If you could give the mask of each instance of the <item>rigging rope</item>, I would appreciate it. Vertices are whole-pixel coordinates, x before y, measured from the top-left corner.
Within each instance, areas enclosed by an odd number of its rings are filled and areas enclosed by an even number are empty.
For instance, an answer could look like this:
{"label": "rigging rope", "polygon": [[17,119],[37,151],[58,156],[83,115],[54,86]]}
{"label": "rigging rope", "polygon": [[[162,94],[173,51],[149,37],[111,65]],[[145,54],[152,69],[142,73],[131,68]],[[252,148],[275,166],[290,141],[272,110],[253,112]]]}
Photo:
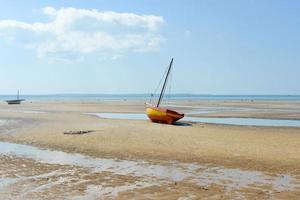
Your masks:
{"label": "rigging rope", "polygon": [[171,91],[172,79],[172,75],[173,67],[170,72],[169,79],[167,80],[167,84],[169,84],[168,89],[167,87],[167,92],[165,96],[165,101],[164,99],[165,104],[169,104],[169,103],[171,99]]}
{"label": "rigging rope", "polygon": [[164,79],[167,73],[168,69],[168,66],[165,71],[158,84],[153,94],[152,92],[150,98],[150,103],[152,103],[152,101],[155,96],[155,95],[160,87],[160,86],[162,83],[162,82]]}

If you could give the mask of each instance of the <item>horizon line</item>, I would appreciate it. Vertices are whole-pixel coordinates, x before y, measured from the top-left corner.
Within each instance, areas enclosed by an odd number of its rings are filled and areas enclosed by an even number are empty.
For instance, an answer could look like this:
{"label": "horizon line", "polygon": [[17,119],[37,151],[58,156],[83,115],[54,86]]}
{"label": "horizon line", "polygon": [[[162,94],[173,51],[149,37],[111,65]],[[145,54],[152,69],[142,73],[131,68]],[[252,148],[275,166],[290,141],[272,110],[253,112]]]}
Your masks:
{"label": "horizon line", "polygon": [[[22,93],[24,94],[20,94],[20,96],[29,96],[27,95],[34,96],[39,96],[58,95],[56,96],[63,95],[71,95],[69,96],[75,95],[92,95],[90,96],[97,95],[114,95],[118,96],[123,95],[151,95],[151,94],[155,95],[159,95],[159,93],[154,93],[156,94],[150,93],[39,93],[41,94],[35,93]],[[173,93],[171,94],[166,95],[169,96],[180,95],[185,96],[183,95],[190,96],[300,96],[300,94],[210,94],[192,93]],[[15,95],[17,94],[11,93],[9,94],[0,94],[0,96],[8,96]]]}

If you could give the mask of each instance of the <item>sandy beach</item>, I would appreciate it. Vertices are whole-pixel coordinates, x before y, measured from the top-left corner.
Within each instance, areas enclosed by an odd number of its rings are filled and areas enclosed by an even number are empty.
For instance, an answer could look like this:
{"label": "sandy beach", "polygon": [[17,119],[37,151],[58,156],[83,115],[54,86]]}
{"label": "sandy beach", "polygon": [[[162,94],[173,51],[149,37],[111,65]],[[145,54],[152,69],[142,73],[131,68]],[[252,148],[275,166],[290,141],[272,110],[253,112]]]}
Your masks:
{"label": "sandy beach", "polygon": [[[90,113],[143,113],[145,106],[143,101],[127,101],[62,102],[26,102],[18,106],[9,106],[0,102],[0,119],[7,121],[0,126],[0,139],[7,142],[30,145],[44,149],[56,150],[68,153],[78,153],[96,158],[124,160],[150,163],[149,165],[160,165],[172,167],[171,163],[204,165],[207,170],[212,170],[210,176],[219,172],[211,169],[220,167],[225,170],[232,169],[252,173],[263,173],[267,181],[253,181],[239,187],[226,188],[233,181],[220,176],[220,181],[201,186],[188,178],[150,183],[143,179],[145,175],[141,177],[129,173],[121,175],[110,171],[90,172],[83,166],[78,166],[70,164],[48,163],[42,163],[32,158],[7,155],[1,155],[1,176],[13,177],[15,173],[28,178],[10,185],[11,191],[1,189],[0,196],[7,198],[15,197],[22,198],[19,190],[25,182],[26,198],[41,198],[46,199],[75,197],[87,199],[89,195],[93,195],[100,199],[126,199],[130,198],[143,199],[197,199],[201,198],[214,199],[231,199],[235,198],[258,199],[297,199],[300,194],[300,128],[294,127],[274,127],[248,126],[200,123],[184,121],[175,125],[167,125],[152,123],[146,120],[114,119],[107,119],[98,117]],[[170,104],[178,110],[186,113],[192,117],[247,117],[273,119],[300,119],[300,101],[198,101],[175,101]],[[45,185],[43,178],[34,178],[36,176],[59,170],[62,170],[69,181],[65,182],[54,181],[61,176],[56,174],[49,175],[48,179],[55,183],[39,190],[32,190],[33,185]],[[101,195],[91,189],[91,185],[96,186],[119,188],[125,183],[142,186],[124,188],[118,192],[112,191]],[[289,184],[294,185],[279,190],[271,180],[286,176],[291,177]],[[91,130],[92,132],[80,135],[70,135],[62,133],[69,131],[78,131],[80,130]],[[194,170],[191,177],[197,177],[199,172]],[[22,163],[26,163],[24,168],[18,168]],[[199,111],[199,107],[209,112]],[[136,181],[147,182],[145,185]],[[18,170],[13,172],[11,166]],[[76,170],[72,175],[71,170]]]}
{"label": "sandy beach", "polygon": [[1,1],[0,13],[0,200],[205,200],[300,200],[300,58],[300,29],[297,25],[300,21],[300,1],[206,1],[202,0],[178,1],[171,0],[157,1],[142,0],[106,1],[19,1]]}

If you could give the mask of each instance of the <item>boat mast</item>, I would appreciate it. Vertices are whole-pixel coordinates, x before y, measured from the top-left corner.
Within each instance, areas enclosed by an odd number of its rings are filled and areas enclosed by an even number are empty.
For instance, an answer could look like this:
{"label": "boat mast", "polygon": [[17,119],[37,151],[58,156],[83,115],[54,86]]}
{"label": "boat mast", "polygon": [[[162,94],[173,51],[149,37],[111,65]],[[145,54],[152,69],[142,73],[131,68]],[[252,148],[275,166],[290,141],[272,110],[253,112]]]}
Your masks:
{"label": "boat mast", "polygon": [[163,96],[167,82],[170,71],[173,63],[173,57],[170,63],[166,77],[162,88],[158,102],[156,107],[159,107],[160,104],[163,97]]}
{"label": "boat mast", "polygon": [[19,91],[18,89],[17,96],[17,100],[19,100]]}

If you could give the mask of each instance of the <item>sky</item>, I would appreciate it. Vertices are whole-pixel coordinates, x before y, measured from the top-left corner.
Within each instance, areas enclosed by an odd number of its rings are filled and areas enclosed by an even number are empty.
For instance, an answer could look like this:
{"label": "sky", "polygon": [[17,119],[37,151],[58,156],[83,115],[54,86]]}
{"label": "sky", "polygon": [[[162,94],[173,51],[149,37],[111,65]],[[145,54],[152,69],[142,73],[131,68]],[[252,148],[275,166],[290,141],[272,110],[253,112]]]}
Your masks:
{"label": "sky", "polygon": [[14,0],[8,1],[0,0],[0,94],[13,94],[19,89],[24,94],[95,93],[153,93],[171,59],[174,58],[171,83],[171,93],[237,95],[258,94],[256,95],[277,94],[300,95],[300,2],[296,0],[229,0],[225,1],[213,0],[187,0],[183,1],[169,0],[93,0],[89,1],[69,0],[56,1]]}

